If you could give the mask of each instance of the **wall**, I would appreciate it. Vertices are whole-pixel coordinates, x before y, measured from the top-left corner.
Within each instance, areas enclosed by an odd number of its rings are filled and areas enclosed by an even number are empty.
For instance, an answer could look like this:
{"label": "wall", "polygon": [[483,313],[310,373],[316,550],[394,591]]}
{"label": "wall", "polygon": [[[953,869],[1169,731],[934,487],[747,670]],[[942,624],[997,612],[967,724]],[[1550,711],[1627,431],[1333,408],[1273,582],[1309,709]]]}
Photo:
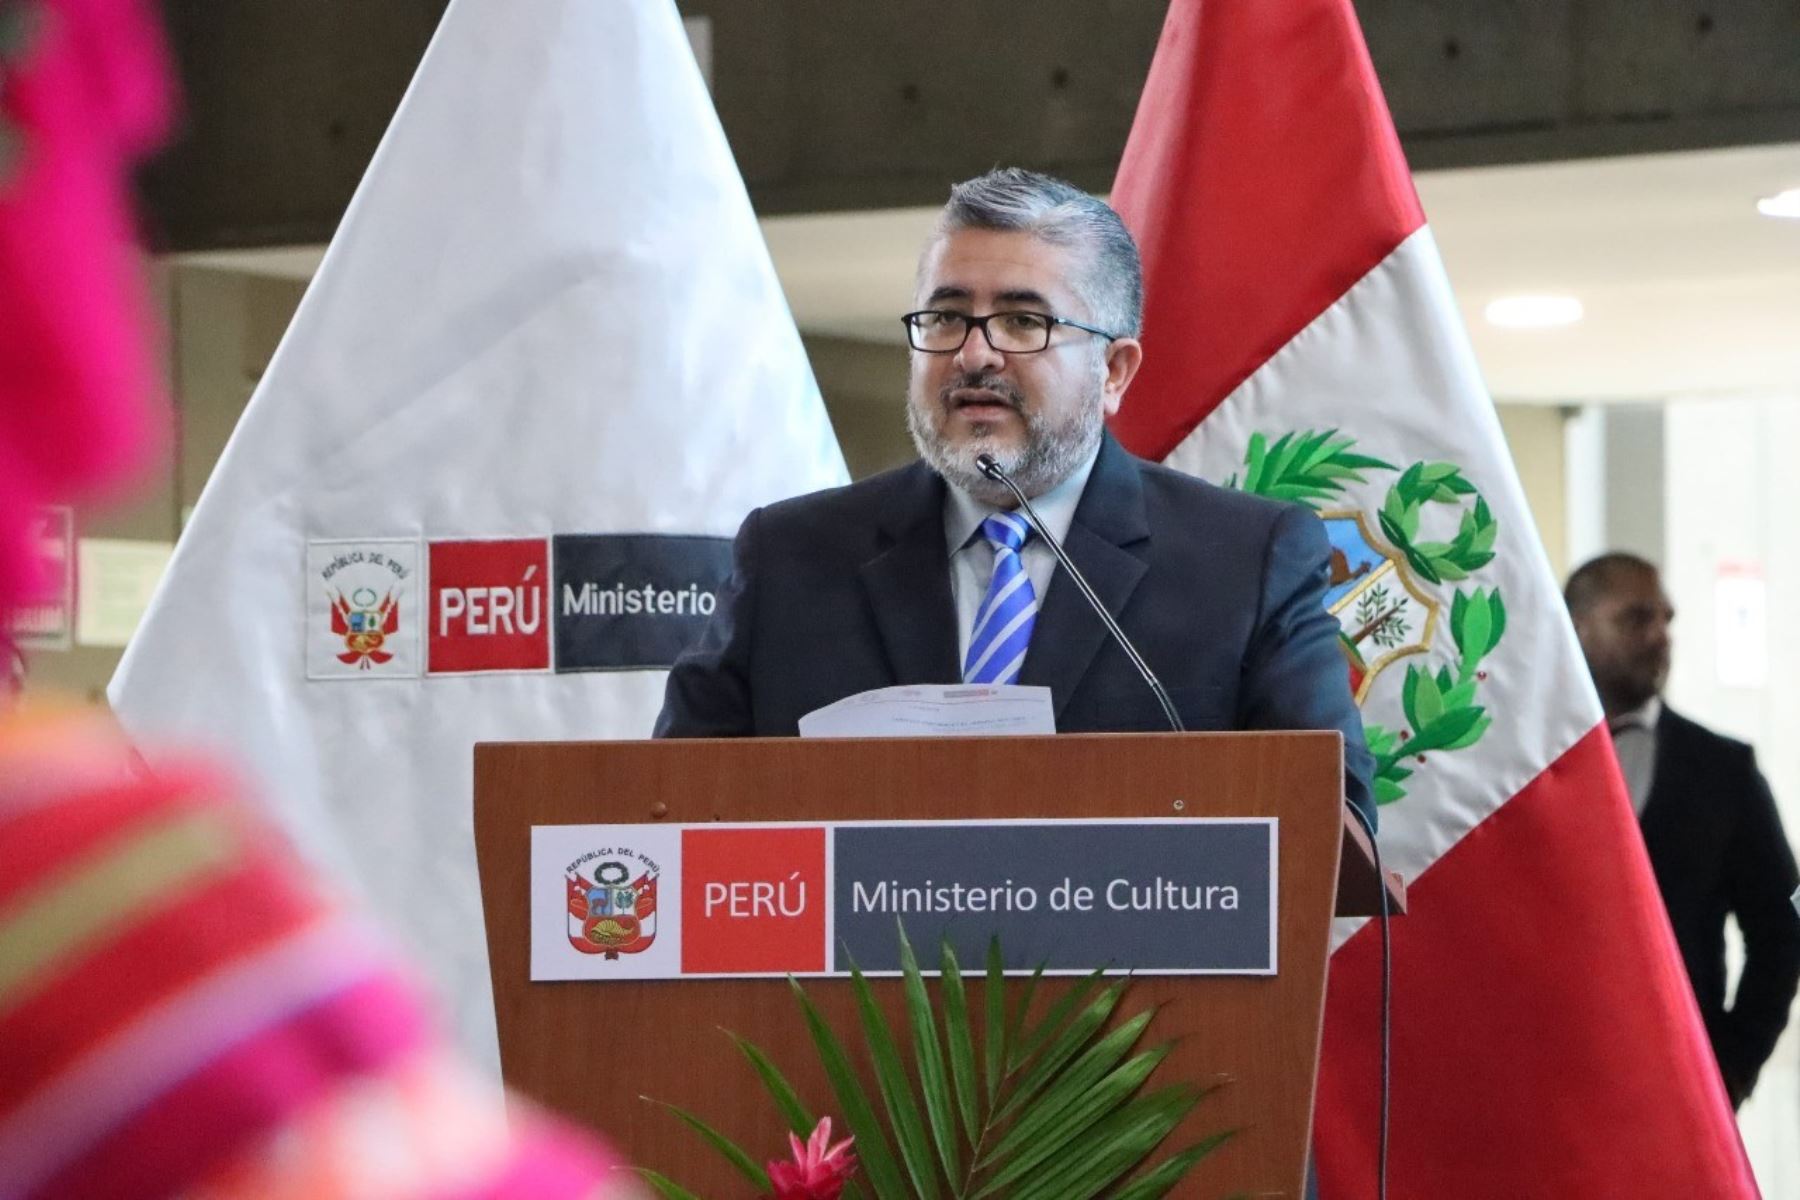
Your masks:
{"label": "wall", "polygon": [[[173,401],[165,431],[168,453],[124,492],[125,500],[76,507],[76,535],[172,544],[184,515],[195,503],[297,305],[305,284],[301,282],[165,262],[156,267],[151,278],[164,327],[165,369]],[[68,651],[40,650],[28,654],[27,698],[58,696],[98,704],[122,653],[119,648],[77,644]]]}
{"label": "wall", "polygon": [[[1793,515],[1800,511],[1800,477],[1791,460],[1800,443],[1800,394],[1781,396],[1685,399],[1671,402],[1665,410],[1666,540],[1663,556],[1665,585],[1676,608],[1674,659],[1668,695],[1671,705],[1717,730],[1750,742],[1776,795],[1790,844],[1800,831],[1800,690],[1794,684],[1800,665],[1800,552]],[[1793,1133],[1800,1125],[1800,1040],[1791,1024],[1739,1119],[1765,1196],[1800,1196],[1800,1150]],[[1742,683],[1739,636],[1720,637],[1720,577],[1746,569],[1761,576],[1766,597],[1765,648],[1760,684]]]}

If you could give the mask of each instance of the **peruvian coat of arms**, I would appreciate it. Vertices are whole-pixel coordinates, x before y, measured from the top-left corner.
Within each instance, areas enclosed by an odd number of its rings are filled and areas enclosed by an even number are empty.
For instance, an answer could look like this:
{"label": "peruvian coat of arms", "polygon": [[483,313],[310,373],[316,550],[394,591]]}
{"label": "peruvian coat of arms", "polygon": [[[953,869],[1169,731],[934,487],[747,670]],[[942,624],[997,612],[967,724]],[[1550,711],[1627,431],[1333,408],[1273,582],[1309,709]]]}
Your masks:
{"label": "peruvian coat of arms", "polygon": [[574,948],[586,954],[603,954],[610,959],[647,950],[656,937],[657,874],[649,869],[632,878],[632,868],[618,859],[608,858],[594,864],[588,872],[573,864],[566,873],[568,914],[568,938]]}
{"label": "peruvian coat of arms", "polygon": [[[1310,506],[1324,522],[1331,549],[1326,607],[1338,619],[1349,688],[1363,706],[1383,671],[1405,663],[1399,701],[1407,724],[1398,730],[1365,720],[1365,737],[1376,764],[1374,784],[1377,803],[1385,805],[1406,796],[1406,782],[1432,753],[1460,751],[1477,743],[1493,721],[1478,695],[1488,676],[1480,665],[1504,635],[1507,614],[1498,589],[1464,585],[1493,560],[1497,524],[1485,501],[1455,463],[1418,461],[1403,469],[1355,451],[1353,439],[1332,430],[1289,432],[1272,441],[1260,432],[1249,440],[1242,470],[1225,481],[1225,486]],[[1349,507],[1349,485],[1366,485],[1374,471],[1396,473],[1378,510]]]}
{"label": "peruvian coat of arms", "polygon": [[367,671],[374,664],[385,664],[395,656],[383,648],[385,642],[398,632],[400,619],[399,603],[391,591],[378,600],[374,589],[359,586],[348,596],[331,592],[331,629],[333,634],[343,638],[345,649],[336,656],[342,663],[356,665]]}

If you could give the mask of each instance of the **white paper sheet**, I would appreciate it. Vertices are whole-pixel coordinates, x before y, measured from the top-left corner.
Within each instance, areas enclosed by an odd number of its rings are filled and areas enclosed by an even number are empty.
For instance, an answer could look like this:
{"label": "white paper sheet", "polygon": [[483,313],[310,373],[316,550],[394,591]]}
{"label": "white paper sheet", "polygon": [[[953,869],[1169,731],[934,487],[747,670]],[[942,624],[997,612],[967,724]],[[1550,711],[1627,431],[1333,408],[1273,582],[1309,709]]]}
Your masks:
{"label": "white paper sheet", "polygon": [[803,716],[798,724],[801,737],[916,737],[1045,735],[1056,733],[1050,688],[1041,686],[959,685],[893,686],[853,695]]}

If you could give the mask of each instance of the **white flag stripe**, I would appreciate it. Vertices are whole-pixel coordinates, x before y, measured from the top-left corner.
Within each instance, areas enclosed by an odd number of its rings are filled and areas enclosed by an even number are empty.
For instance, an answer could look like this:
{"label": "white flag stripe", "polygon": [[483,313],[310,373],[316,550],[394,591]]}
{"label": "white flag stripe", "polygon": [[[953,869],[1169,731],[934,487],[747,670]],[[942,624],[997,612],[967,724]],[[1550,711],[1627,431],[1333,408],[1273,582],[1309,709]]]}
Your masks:
{"label": "white flag stripe", "polygon": [[[1242,453],[1252,434],[1341,427],[1359,436],[1355,450],[1403,467],[1424,457],[1457,463],[1487,501],[1499,525],[1495,559],[1466,586],[1499,587],[1508,611],[1508,632],[1485,661],[1480,701],[1496,719],[1476,748],[1430,755],[1407,782],[1408,799],[1381,810],[1382,847],[1386,865],[1412,879],[1597,725],[1602,716],[1493,410],[1462,328],[1434,240],[1423,227],[1295,337],[1221,404],[1166,460],[1170,465],[1216,482],[1243,470]],[[1363,709],[1366,721],[1404,728],[1399,698],[1403,667],[1381,673]],[[1391,478],[1377,471],[1367,484],[1347,486],[1351,505],[1372,515],[1380,509]],[[1453,649],[1447,628],[1426,660],[1435,669]],[[1333,932],[1338,943],[1361,923],[1345,921]],[[1563,701],[1551,711],[1541,705],[1546,694]]]}
{"label": "white flag stripe", "polygon": [[[597,533],[731,534],[752,506],[845,481],[842,461],[724,135],[670,0],[544,0],[522,8],[502,0],[453,0],[301,306],[191,518],[166,577],[109,691],[124,722],[148,741],[212,743],[243,761],[305,849],[352,881],[406,938],[452,1000],[469,1048],[492,1059],[492,1016],[471,838],[471,746],[479,741],[647,736],[661,699],[662,672],[498,673],[387,680],[359,667],[327,683],[305,678],[306,647],[321,631],[306,610],[308,545],[323,540],[411,539],[426,576],[429,541]],[[419,636],[427,588],[421,579],[395,636]]]}

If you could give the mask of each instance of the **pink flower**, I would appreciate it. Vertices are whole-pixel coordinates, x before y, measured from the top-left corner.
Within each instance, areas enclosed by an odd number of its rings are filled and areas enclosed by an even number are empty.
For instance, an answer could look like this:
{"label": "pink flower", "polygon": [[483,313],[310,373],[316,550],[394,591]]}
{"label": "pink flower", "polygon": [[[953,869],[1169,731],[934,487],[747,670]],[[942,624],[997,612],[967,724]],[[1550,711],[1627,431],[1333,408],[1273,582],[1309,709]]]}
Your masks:
{"label": "pink flower", "polygon": [[838,1200],[846,1182],[855,1172],[858,1162],[850,1150],[854,1137],[848,1138],[830,1146],[831,1119],[822,1117],[804,1145],[795,1134],[788,1134],[794,1161],[770,1160],[767,1166],[775,1200]]}

